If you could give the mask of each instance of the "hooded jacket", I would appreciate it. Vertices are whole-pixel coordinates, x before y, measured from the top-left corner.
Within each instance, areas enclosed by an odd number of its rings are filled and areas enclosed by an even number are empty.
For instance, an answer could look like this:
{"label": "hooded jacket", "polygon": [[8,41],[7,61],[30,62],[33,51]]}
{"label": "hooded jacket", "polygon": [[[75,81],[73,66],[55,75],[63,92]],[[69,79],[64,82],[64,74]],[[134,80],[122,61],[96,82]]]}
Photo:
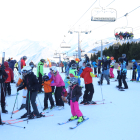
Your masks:
{"label": "hooded jacket", "polygon": [[9,65],[7,61],[5,61],[4,64],[5,68],[5,72],[8,74],[8,78],[6,79],[5,83],[9,83],[9,82],[13,81],[14,77],[14,76],[13,72],[11,68],[9,68]]}
{"label": "hooded jacket", "polygon": [[37,76],[38,78],[40,73],[42,76],[44,75],[43,70],[44,63],[40,61],[38,64],[37,69]]}
{"label": "hooded jacket", "polygon": [[60,86],[65,86],[65,84],[63,80],[58,71],[57,70],[56,77],[53,73],[51,79],[52,80],[54,80],[54,83],[51,83],[51,86],[62,87]]}
{"label": "hooded jacket", "polygon": [[80,76],[80,77],[84,79],[85,84],[89,84],[92,83],[92,77],[90,76],[90,72],[94,72],[93,71],[90,67],[85,67],[87,68],[83,69],[83,71]]}
{"label": "hooded jacket", "polygon": [[52,89],[50,85],[51,84],[51,80],[47,80],[49,81],[44,81],[44,83],[42,84],[44,87],[44,91],[45,93],[49,93],[52,92]]}

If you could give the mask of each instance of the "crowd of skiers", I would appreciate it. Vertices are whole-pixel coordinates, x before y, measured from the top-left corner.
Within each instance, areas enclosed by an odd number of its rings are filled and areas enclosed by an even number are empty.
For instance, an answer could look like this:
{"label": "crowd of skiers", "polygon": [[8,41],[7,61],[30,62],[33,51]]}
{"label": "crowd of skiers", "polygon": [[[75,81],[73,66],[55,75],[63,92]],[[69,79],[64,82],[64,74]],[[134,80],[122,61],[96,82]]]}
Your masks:
{"label": "crowd of skiers", "polygon": [[133,39],[134,35],[132,32],[123,32],[125,33],[122,32],[118,33],[117,31],[115,34],[116,40],[121,39],[119,40],[123,40],[124,38],[124,40],[129,39]]}
{"label": "crowd of skiers", "polygon": [[[18,68],[19,76],[17,84],[16,82],[17,90],[17,94],[21,89],[23,92],[23,98],[21,106],[19,110],[26,108],[27,112],[20,118],[24,118],[28,117],[30,119],[44,117],[43,113],[39,113],[36,102],[37,94],[44,92],[44,106],[43,110],[52,109],[56,106],[59,109],[63,109],[66,102],[70,105],[71,109],[72,117],[68,120],[70,121],[74,119],[78,119],[78,123],[82,122],[84,119],[82,112],[80,111],[78,102],[80,97],[82,94],[81,78],[84,78],[85,88],[83,99],[80,103],[85,105],[92,104],[96,104],[96,102],[92,101],[94,92],[94,88],[93,84],[92,77],[100,77],[98,82],[99,86],[103,84],[103,78],[107,79],[106,80],[108,85],[110,85],[110,78],[114,78],[113,70],[116,62],[113,57],[105,56],[103,58],[99,57],[97,64],[95,60],[90,63],[89,57],[85,54],[85,60],[79,59],[72,60],[69,62],[61,62],[60,66],[65,68],[65,74],[66,76],[64,81],[55,66],[50,67],[50,71],[48,74],[44,73],[44,63],[46,63],[46,59],[41,59],[37,66],[37,72],[38,73],[34,74],[33,69],[35,66],[33,62],[30,62],[28,67],[26,64],[27,57],[23,56],[18,63]],[[1,81],[1,101],[2,113],[6,113],[8,112],[5,108],[5,99],[6,93],[11,96],[11,88],[10,83],[13,83],[14,79],[14,75],[13,71],[9,66],[8,61],[14,61],[12,60],[4,61],[4,65],[0,65],[0,73],[2,76]],[[117,75],[118,84],[117,88],[121,89],[128,89],[128,86],[126,80],[127,68],[128,62],[125,54],[122,54],[122,57],[118,58],[118,66],[117,71],[118,77]],[[138,76],[137,81],[140,77],[140,63],[139,66],[133,58],[133,72],[132,81],[136,80],[136,71],[138,71]],[[48,98],[50,102],[50,107],[49,109],[48,102]],[[33,113],[31,110],[30,101],[33,109]],[[92,65],[94,69],[94,73],[93,75]],[[53,95],[56,98],[54,102]],[[124,88],[122,86],[122,81],[124,85]],[[42,87],[44,90],[43,92]],[[62,71],[63,73],[63,68]]]}

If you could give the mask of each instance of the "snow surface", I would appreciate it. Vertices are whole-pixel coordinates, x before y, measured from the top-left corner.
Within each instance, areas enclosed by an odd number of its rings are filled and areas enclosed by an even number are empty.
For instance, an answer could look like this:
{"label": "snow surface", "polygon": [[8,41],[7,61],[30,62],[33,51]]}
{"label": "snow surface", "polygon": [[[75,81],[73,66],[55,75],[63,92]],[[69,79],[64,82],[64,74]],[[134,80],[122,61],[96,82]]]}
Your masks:
{"label": "snow surface", "polygon": [[[71,112],[69,104],[65,104],[65,108],[63,110],[59,110],[56,108],[49,113],[45,113],[48,115],[54,114],[54,116],[50,117],[41,118],[33,120],[29,120],[28,125],[26,121],[18,123],[13,126],[7,125],[0,126],[0,140],[85,140],[89,139],[94,140],[140,140],[140,104],[139,100],[140,98],[140,94],[139,89],[140,83],[132,82],[128,82],[129,89],[122,91],[118,91],[115,86],[119,84],[117,82],[113,82],[109,85],[106,84],[108,83],[104,80],[102,87],[97,84],[98,78],[93,78],[93,83],[95,91],[93,98],[93,101],[102,101],[102,94],[104,100],[105,98],[104,104],[98,105],[93,105],[87,106],[81,105],[79,106],[84,116],[89,117],[89,120],[85,122],[79,126],[75,129],[72,130],[68,128],[76,125],[76,121],[71,122],[67,124],[62,125],[58,125],[57,123],[66,122],[71,116]],[[10,120],[11,114],[15,101],[16,96],[7,96],[6,99],[7,105],[6,109],[10,112],[7,114],[2,114],[2,120]],[[42,112],[43,104],[44,94],[38,94],[37,101],[39,111]],[[19,91],[18,102],[15,107],[15,110],[20,107],[22,99],[22,91]],[[11,116],[14,118],[18,118],[26,112],[26,110],[23,110]],[[15,84],[11,84],[12,90],[12,94],[16,94],[16,89]],[[127,75],[129,81],[132,73],[133,72],[128,70]],[[49,68],[44,68],[44,70],[47,74],[49,72]],[[60,73],[64,80],[65,75],[64,73]],[[26,127],[25,129],[21,128],[15,126],[19,126]],[[116,69],[113,74],[117,75]],[[82,78],[82,85],[85,84]],[[62,70],[59,68],[57,69],[60,71]],[[115,81],[112,78],[111,81]],[[36,74],[36,69],[34,71]],[[79,102],[83,99],[81,98]]]}

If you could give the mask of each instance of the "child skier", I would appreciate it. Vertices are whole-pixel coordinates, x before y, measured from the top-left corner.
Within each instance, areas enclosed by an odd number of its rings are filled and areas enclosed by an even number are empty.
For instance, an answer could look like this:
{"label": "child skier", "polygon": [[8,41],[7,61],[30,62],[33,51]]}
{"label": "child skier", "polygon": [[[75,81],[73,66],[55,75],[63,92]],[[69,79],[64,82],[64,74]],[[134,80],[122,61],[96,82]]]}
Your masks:
{"label": "child skier", "polygon": [[94,74],[96,78],[97,76],[97,65],[96,61],[93,61],[92,64],[94,68]]}
{"label": "child skier", "polygon": [[81,111],[79,109],[78,101],[80,96],[82,95],[82,90],[80,86],[78,86],[78,79],[74,77],[71,77],[70,80],[71,85],[69,86],[68,91],[68,95],[67,100],[68,98],[71,109],[72,117],[68,120],[71,121],[75,119],[79,119],[78,120],[77,124],[82,122],[83,121],[84,121],[83,115]]}
{"label": "child skier", "polygon": [[132,79],[129,81],[136,81],[136,75],[137,63],[135,59],[132,60],[133,66],[133,70]]}
{"label": "child skier", "polygon": [[110,78],[114,78],[113,69],[114,71],[114,67],[116,60],[115,62],[114,57],[110,57],[111,61],[110,66]]}
{"label": "child skier", "polygon": [[93,100],[92,102],[92,98],[94,93],[94,88],[92,82],[92,78],[91,74],[93,70],[92,69],[90,64],[88,62],[86,65],[86,68],[85,68],[80,76],[80,77],[84,79],[85,85],[85,90],[83,98],[83,100],[80,104],[84,103],[84,105],[89,104],[96,104]]}
{"label": "child skier", "polygon": [[98,78],[100,76],[101,72],[101,64],[102,60],[101,62],[101,57],[98,57]]}
{"label": "child skier", "polygon": [[50,101],[51,106],[50,109],[53,109],[54,105],[54,102],[52,96],[52,89],[50,85],[52,80],[51,81],[47,75],[44,75],[42,79],[43,79],[43,83],[42,84],[44,88],[44,109],[43,110],[49,109],[48,108],[48,98]]}

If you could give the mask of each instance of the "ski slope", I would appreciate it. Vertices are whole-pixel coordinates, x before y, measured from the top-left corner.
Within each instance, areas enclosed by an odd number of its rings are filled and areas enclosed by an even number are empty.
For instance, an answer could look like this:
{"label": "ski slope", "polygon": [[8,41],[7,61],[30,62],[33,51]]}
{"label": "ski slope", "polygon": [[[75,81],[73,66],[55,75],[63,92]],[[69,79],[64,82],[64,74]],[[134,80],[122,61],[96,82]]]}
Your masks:
{"label": "ski slope", "polygon": [[[75,129],[72,130],[68,128],[76,125],[76,121],[71,122],[67,124],[61,125],[57,124],[67,121],[71,116],[71,112],[70,107],[67,103],[62,111],[55,108],[49,113],[46,113],[46,115],[50,115],[54,114],[54,116],[42,118],[31,120],[30,119],[27,125],[27,121],[14,124],[17,126],[27,127],[25,129],[13,126],[7,125],[0,126],[0,140],[85,140],[89,139],[93,140],[140,140],[140,134],[139,132],[140,128],[140,104],[139,100],[140,98],[140,94],[139,89],[140,83],[132,82],[128,82],[129,89],[124,91],[118,91],[116,88],[117,82],[110,82],[110,85],[107,85],[107,83],[104,79],[102,87],[97,84],[98,78],[93,78],[93,83],[95,92],[93,96],[93,101],[102,101],[102,96],[105,104],[97,105],[91,105],[87,106],[81,105],[79,106],[84,116],[89,117],[89,120],[88,120],[79,126]],[[16,96],[7,96],[6,99],[7,106],[6,109],[10,112],[7,114],[2,114],[2,120],[10,120],[11,114],[15,100]],[[43,94],[38,94],[37,101],[39,112],[42,112],[44,96]],[[25,108],[12,116],[14,120],[14,118],[18,118],[26,112]],[[20,107],[22,99],[22,90],[18,96],[18,103],[15,107],[15,110]],[[15,84],[11,84],[12,90],[12,94],[16,94],[16,89]],[[132,72],[128,69],[127,77],[129,81]],[[47,74],[49,72],[49,68],[44,68],[44,70]],[[85,85],[83,79],[81,79],[81,85]],[[65,75],[64,73],[60,73],[64,80]],[[116,75],[118,71],[114,70],[114,74]],[[62,69],[58,68],[59,72]],[[35,74],[37,69],[34,69]],[[112,78],[111,81],[115,81]],[[80,98],[79,102],[82,100]]]}

